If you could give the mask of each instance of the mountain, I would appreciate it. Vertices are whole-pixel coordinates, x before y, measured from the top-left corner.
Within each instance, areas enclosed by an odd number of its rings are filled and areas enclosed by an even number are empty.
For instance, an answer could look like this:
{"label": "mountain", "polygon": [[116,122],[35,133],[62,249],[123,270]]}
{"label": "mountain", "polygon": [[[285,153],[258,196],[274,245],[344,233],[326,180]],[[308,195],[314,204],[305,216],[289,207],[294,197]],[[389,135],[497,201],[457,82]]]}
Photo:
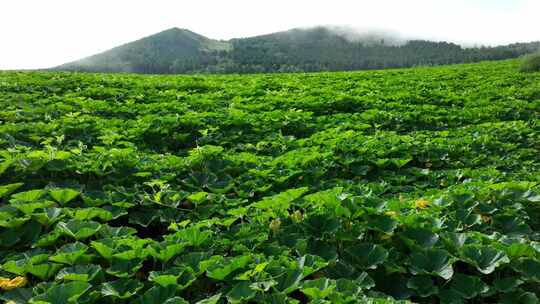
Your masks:
{"label": "mountain", "polygon": [[62,65],[56,68],[61,70],[108,72],[164,73],[170,73],[179,68],[182,69],[179,65],[185,62],[194,62],[202,64],[212,64],[212,62],[206,62],[209,53],[222,51],[227,52],[230,48],[230,43],[211,39],[185,29],[173,28],[144,38],[80,60]]}
{"label": "mountain", "polygon": [[407,67],[421,65],[431,65],[461,63],[514,58],[540,49],[540,42],[518,43],[504,46],[464,48],[454,43],[419,40],[401,41],[388,35],[362,35],[329,27],[315,27],[307,29],[296,29],[253,37],[232,39],[228,41],[214,40],[185,29],[173,28],[112,49],[108,51],[54,68],[58,70],[100,72],[125,72],[162,74],[167,73],[234,73],[326,71],[373,69]]}

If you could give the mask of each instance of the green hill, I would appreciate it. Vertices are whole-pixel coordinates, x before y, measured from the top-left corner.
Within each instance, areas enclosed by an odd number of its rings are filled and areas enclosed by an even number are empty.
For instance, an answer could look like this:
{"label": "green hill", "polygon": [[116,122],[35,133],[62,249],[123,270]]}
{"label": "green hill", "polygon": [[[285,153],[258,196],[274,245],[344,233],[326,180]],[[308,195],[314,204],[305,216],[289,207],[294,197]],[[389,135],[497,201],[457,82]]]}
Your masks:
{"label": "green hill", "polygon": [[435,65],[515,58],[540,49],[540,42],[515,44],[496,47],[464,48],[454,43],[417,40],[399,42],[387,35],[352,35],[324,27],[317,27],[306,29],[297,29],[260,36],[220,41],[211,39],[184,29],[173,28],[142,39],[81,60],[69,63],[56,68],[61,70],[104,72],[167,73],[245,73],[268,72],[327,71],[396,68],[423,65]]}
{"label": "green hill", "polygon": [[178,66],[180,62],[189,62],[206,63],[207,53],[214,51],[226,51],[230,49],[230,44],[227,42],[216,41],[185,29],[173,28],[156,34],[112,49],[103,53],[99,54],[74,62],[63,65],[57,68],[63,70],[113,72],[165,73],[172,72],[174,68]]}

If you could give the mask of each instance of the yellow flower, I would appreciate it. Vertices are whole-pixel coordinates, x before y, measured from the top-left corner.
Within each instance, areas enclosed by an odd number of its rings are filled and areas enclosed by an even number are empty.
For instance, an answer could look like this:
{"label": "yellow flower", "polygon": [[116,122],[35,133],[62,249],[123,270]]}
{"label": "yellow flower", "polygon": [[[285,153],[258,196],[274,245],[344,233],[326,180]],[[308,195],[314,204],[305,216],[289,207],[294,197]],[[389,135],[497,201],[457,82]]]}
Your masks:
{"label": "yellow flower", "polygon": [[483,222],[487,224],[491,224],[492,222],[492,220],[491,216],[485,215],[481,215],[481,218]]}
{"label": "yellow flower", "polygon": [[281,223],[282,222],[278,219],[274,219],[270,222],[270,224],[269,226],[271,230],[275,233],[279,230]]}
{"label": "yellow flower", "polygon": [[301,222],[303,219],[303,214],[298,210],[296,210],[291,216],[292,220],[297,223]]}
{"label": "yellow flower", "polygon": [[419,199],[415,201],[415,208],[422,209],[426,208],[431,203],[428,200],[424,199]]}
{"label": "yellow flower", "polygon": [[0,278],[0,288],[4,290],[11,290],[17,288],[22,287],[26,285],[28,281],[27,281],[26,277],[19,276],[12,279],[4,278]]}

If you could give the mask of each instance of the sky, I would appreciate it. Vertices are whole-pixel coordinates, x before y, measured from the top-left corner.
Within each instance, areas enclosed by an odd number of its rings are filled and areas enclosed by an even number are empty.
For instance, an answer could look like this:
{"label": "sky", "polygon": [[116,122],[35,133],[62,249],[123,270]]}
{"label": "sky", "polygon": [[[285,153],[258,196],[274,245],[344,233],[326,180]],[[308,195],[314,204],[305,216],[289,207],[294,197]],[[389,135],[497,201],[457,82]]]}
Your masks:
{"label": "sky", "polygon": [[406,38],[415,38],[450,41],[467,45],[495,45],[540,40],[540,0],[330,0],[257,0],[91,0],[0,0],[0,69],[23,69],[46,68],[82,58],[172,27],[185,28],[214,39],[226,39],[258,35],[300,27],[323,25],[347,26],[362,31],[387,30]]}

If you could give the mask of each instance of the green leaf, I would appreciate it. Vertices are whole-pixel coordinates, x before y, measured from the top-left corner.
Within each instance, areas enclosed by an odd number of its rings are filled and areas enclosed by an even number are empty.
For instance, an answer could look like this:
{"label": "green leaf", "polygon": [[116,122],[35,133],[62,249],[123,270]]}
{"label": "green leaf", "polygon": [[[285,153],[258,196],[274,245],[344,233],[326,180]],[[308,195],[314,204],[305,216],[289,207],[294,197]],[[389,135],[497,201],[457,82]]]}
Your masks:
{"label": "green leaf", "polygon": [[86,252],[89,247],[84,244],[79,242],[67,244],[58,249],[54,255],[49,258],[52,261],[72,265],[76,263],[78,259],[80,259]]}
{"label": "green leaf", "polygon": [[62,209],[60,208],[50,207],[52,208],[46,208],[40,213],[35,213],[31,216],[41,224],[45,226],[49,226],[53,224],[65,216],[66,215],[62,214]]}
{"label": "green leaf", "polygon": [[419,248],[424,249],[433,247],[439,240],[439,236],[435,233],[430,230],[423,228],[409,228],[400,235],[405,242],[408,246],[415,249]]}
{"label": "green leaf", "polygon": [[165,263],[181,253],[182,253],[186,245],[182,243],[171,244],[167,244],[161,243],[159,244],[150,246],[147,249],[150,255],[155,258]]}
{"label": "green leaf", "polygon": [[230,259],[226,262],[216,263],[208,267],[206,271],[208,277],[218,280],[223,280],[230,274],[235,271],[244,267],[251,262],[251,257],[245,255]]}
{"label": "green leaf", "polygon": [[466,245],[461,250],[462,259],[467,262],[475,266],[477,270],[484,274],[489,274],[493,272],[498,266],[503,264],[511,262],[504,252],[495,249],[491,247],[486,246]]}
{"label": "green leaf", "polygon": [[325,214],[320,214],[318,215],[314,215],[305,220],[303,224],[307,232],[312,235],[318,237],[322,237],[327,234],[331,234],[337,232],[341,225],[341,222],[337,219]]}
{"label": "green leaf", "polygon": [[23,304],[29,303],[29,302],[33,294],[31,288],[17,288],[0,294],[0,300],[1,300],[5,301],[2,303]]}
{"label": "green leaf", "polygon": [[2,185],[0,187],[0,198],[2,198],[7,196],[14,192],[14,191],[18,189],[23,185],[25,185],[22,183],[16,183],[12,184]]}
{"label": "green leaf", "polygon": [[417,295],[421,297],[428,297],[430,296],[438,293],[438,287],[436,287],[433,283],[432,279],[428,276],[415,276],[408,280],[407,287],[416,291]]}
{"label": "green leaf", "polygon": [[382,246],[370,243],[362,243],[360,244],[354,245],[346,248],[344,252],[344,258],[357,267],[361,269],[375,269],[380,264],[384,263],[388,256],[388,251],[382,247]]}
{"label": "green leaf", "polygon": [[[34,189],[36,190],[31,190],[23,192],[20,192],[11,196],[11,198],[10,203],[11,201],[18,202],[25,202],[29,203],[38,201],[45,193],[45,191],[41,189]],[[15,184],[10,184],[13,185],[17,185]]]}
{"label": "green leaf", "polygon": [[154,286],[148,290],[141,296],[137,299],[136,304],[149,304],[166,303],[171,304],[175,303],[176,304],[188,304],[188,302],[178,297],[175,297],[176,292],[176,288],[173,286],[166,287],[158,286]]}
{"label": "green leaf", "polygon": [[77,240],[85,239],[93,235],[99,231],[102,225],[93,221],[84,221],[74,219],[67,222],[59,222],[56,227],[66,235],[71,237]]}
{"label": "green leaf", "polygon": [[278,282],[277,289],[285,294],[289,294],[295,290],[298,289],[300,282],[304,277],[301,269],[285,269],[284,271],[274,276],[276,281]]}
{"label": "green leaf", "polygon": [[515,289],[524,282],[520,278],[516,277],[506,277],[508,278],[504,278],[496,279],[493,284],[493,288],[497,291],[499,292],[506,293],[511,291]]}
{"label": "green leaf", "polygon": [[411,274],[422,274],[437,275],[446,280],[448,280],[453,277],[454,272],[452,266],[452,261],[451,257],[447,251],[438,249],[430,249],[426,250],[414,252],[411,256],[410,261]]}
{"label": "green leaf", "polygon": [[64,205],[76,198],[76,197],[80,195],[80,193],[78,190],[67,188],[63,188],[65,189],[54,189],[50,190],[49,194],[53,199],[63,205]]}
{"label": "green leaf", "polygon": [[193,227],[187,228],[179,231],[169,236],[165,236],[166,240],[172,243],[176,243],[179,241],[183,241],[188,243],[184,245],[190,245],[196,247],[198,247],[205,243],[210,237],[213,233],[210,231],[203,231],[201,232],[199,227]]}
{"label": "green leaf", "polygon": [[97,252],[107,260],[111,260],[113,256],[116,252],[115,248],[116,246],[115,240],[111,238],[107,238],[105,239],[101,239],[97,241],[92,241],[90,244]]}
{"label": "green leaf", "polygon": [[111,261],[111,267],[107,268],[105,273],[121,278],[127,278],[133,276],[143,265],[143,260],[138,258],[130,259],[121,259],[113,258]]}
{"label": "green leaf", "polygon": [[34,265],[30,264],[26,266],[26,271],[39,278],[42,280],[47,280],[52,277],[55,276],[59,269],[60,269],[64,266],[62,264],[52,263],[47,263],[43,264],[38,264]]}
{"label": "green leaf", "polygon": [[91,265],[79,265],[71,267],[67,267],[59,271],[56,276],[56,280],[74,281],[78,281],[89,282],[93,280],[102,272],[102,268],[98,265],[94,265],[90,264]]}
{"label": "green leaf", "polygon": [[336,287],[336,283],[326,278],[321,278],[316,280],[304,281],[300,290],[311,299],[323,299],[329,296],[333,292]]}
{"label": "green leaf", "polygon": [[243,303],[248,301],[254,297],[256,293],[257,292],[250,287],[250,282],[246,281],[243,281],[238,283],[225,295],[230,303]]}
{"label": "green leaf", "polygon": [[528,258],[523,258],[512,264],[512,266],[515,270],[523,275],[523,279],[540,283],[540,261],[534,259]]}
{"label": "green leaf", "polygon": [[70,283],[59,284],[55,284],[50,287],[45,293],[37,295],[30,300],[30,303],[48,303],[52,304],[69,303],[77,303],[78,298],[79,298],[90,288],[90,284],[86,282],[68,282]]}
{"label": "green leaf", "polygon": [[98,218],[104,222],[109,221],[113,219],[113,215],[111,211],[101,208],[95,207],[91,207],[89,208],[77,208],[74,213],[73,215],[73,219],[85,221],[86,220],[91,220],[95,218]]}
{"label": "green leaf", "polygon": [[193,270],[189,267],[183,266],[185,267],[175,267],[162,271],[154,271],[150,272],[148,279],[155,282],[161,286],[166,287],[171,286],[175,286],[177,290],[182,290],[188,287],[196,280],[196,276],[194,275]]}
{"label": "green leaf", "polygon": [[25,214],[29,215],[33,213],[35,210],[40,209],[44,209],[55,205],[55,203],[51,201],[43,201],[29,202],[17,201],[15,200],[11,202],[11,205],[19,210]]}
{"label": "green leaf", "polygon": [[540,302],[536,294],[531,292],[526,292],[522,290],[518,289],[517,290],[503,295],[502,296],[499,302],[501,304],[536,304],[540,303]]}
{"label": "green leaf", "polygon": [[101,293],[105,296],[109,296],[113,298],[122,299],[127,299],[131,297],[136,294],[139,290],[143,288],[143,284],[137,280],[131,279],[120,279],[115,281],[103,283],[101,289]]}
{"label": "green leaf", "polygon": [[280,212],[287,210],[290,206],[293,201],[299,198],[308,191],[308,187],[301,187],[303,188],[290,189],[284,192],[282,192],[273,196],[264,198],[264,199],[251,205],[253,208],[267,210],[274,210]]}
{"label": "green leaf", "polygon": [[459,273],[454,275],[451,284],[452,289],[464,298],[471,299],[476,297],[482,294],[487,292],[490,288],[478,277],[474,276],[464,275]]}
{"label": "green leaf", "polygon": [[398,226],[398,222],[391,217],[390,216],[382,215],[376,215],[374,214],[369,216],[367,226],[370,229],[378,231],[384,233],[389,234],[393,232],[397,227]]}
{"label": "green leaf", "polygon": [[196,304],[217,304],[221,297],[221,293],[216,294],[206,299],[196,302]]}
{"label": "green leaf", "polygon": [[441,301],[439,302],[442,304],[464,304],[465,302],[463,296],[459,293],[452,289],[446,289],[441,291],[440,291],[438,295]]}

